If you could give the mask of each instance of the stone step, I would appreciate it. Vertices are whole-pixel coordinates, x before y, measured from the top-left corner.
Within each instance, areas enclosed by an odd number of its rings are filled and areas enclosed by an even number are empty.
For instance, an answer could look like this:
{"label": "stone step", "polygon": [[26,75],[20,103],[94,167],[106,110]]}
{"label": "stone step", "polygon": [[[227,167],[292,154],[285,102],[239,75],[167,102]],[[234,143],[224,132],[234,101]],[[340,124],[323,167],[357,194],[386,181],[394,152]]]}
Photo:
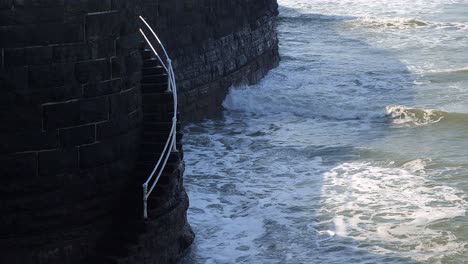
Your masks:
{"label": "stone step", "polygon": [[[155,167],[157,161],[147,162],[143,162],[137,161],[136,166],[135,172],[135,177],[139,177],[137,178],[143,177],[143,183],[145,179],[146,180],[149,175],[154,168],[154,165]],[[178,169],[179,163],[170,163],[168,162],[165,167],[163,171],[164,174],[171,174],[176,170]]]}
{"label": "stone step", "polygon": [[141,52],[143,60],[151,59],[153,57],[153,53],[152,50],[148,49],[144,49],[142,50],[141,51]]}
{"label": "stone step", "polygon": [[[141,142],[140,147],[140,151],[142,152],[157,153],[162,152],[163,149],[166,143],[167,138],[162,141],[157,142],[151,141],[145,141]],[[178,151],[182,149],[181,139],[176,141],[176,146]],[[169,145],[168,148],[172,146],[173,145]],[[171,143],[172,142],[168,143],[171,144]]]}
{"label": "stone step", "polygon": [[[163,171],[157,184],[165,185],[172,184],[174,179],[177,177],[178,169],[173,167],[174,165],[175,164],[179,164],[181,163],[168,163],[166,165],[168,169]],[[143,191],[142,187],[143,183],[147,180],[151,173],[154,168],[155,164],[153,164],[151,168],[152,169],[145,170],[135,171],[134,177],[139,179],[141,181],[141,185],[140,186],[141,192]],[[138,197],[140,198],[138,202],[142,201],[141,200],[142,194]],[[157,175],[158,171],[156,171],[154,177],[158,176]]]}
{"label": "stone step", "polygon": [[[140,146],[140,151],[143,152],[152,152],[156,153],[161,152],[164,148],[166,142],[164,141],[165,142],[154,143],[142,142]],[[177,142],[176,144],[177,150],[182,149],[182,145],[181,142]],[[170,147],[169,145],[168,147]]]}
{"label": "stone step", "polygon": [[[169,133],[157,132],[149,132],[144,131],[142,135],[142,142],[166,142],[167,138],[168,140]],[[176,140],[178,141],[183,139],[184,133],[179,131],[179,132],[176,133]]]}
{"label": "stone step", "polygon": [[[168,112],[164,113],[159,111],[153,111],[147,110],[149,111],[144,112],[143,117],[144,122],[171,122],[173,117],[173,112]],[[177,118],[177,120],[180,120],[180,116],[178,113]]]}
{"label": "stone step", "polygon": [[[176,170],[174,170],[170,173],[165,173],[164,171],[161,175],[160,179],[158,181],[157,185],[161,185],[165,186],[172,183],[171,179],[173,179],[173,177],[177,177]],[[146,173],[140,173],[137,175],[134,176],[141,180],[142,183],[140,187],[143,192],[143,183],[146,182],[152,171],[152,169]],[[142,200],[142,196],[141,194],[139,201],[140,203]],[[150,185],[148,188],[148,190],[153,182],[153,181],[150,181]],[[156,177],[158,172],[155,172],[154,178],[155,177]],[[141,202],[141,206],[142,208],[142,204]]]}
{"label": "stone step", "polygon": [[[145,151],[141,151],[138,158],[138,161],[145,162],[152,162],[156,163],[159,159],[160,158],[162,153],[160,152]],[[175,163],[180,162],[180,161],[183,157],[182,153],[178,152],[171,152],[169,156],[168,161],[170,163]]]}
{"label": "stone step", "polygon": [[[161,122],[172,122],[173,113],[174,109],[173,105],[169,104],[155,104],[147,103],[142,107],[142,111],[144,115],[160,115]],[[150,122],[150,120],[145,120],[145,122]]]}
{"label": "stone step", "polygon": [[160,61],[156,58],[149,58],[151,59],[147,59],[143,61],[143,66],[144,68],[149,67],[161,66],[160,65]]}
{"label": "stone step", "polygon": [[141,84],[141,90],[142,94],[157,93],[161,93],[168,92],[168,86],[167,82],[162,82],[164,83],[151,83]]}
{"label": "stone step", "polygon": [[[145,132],[164,133],[169,133],[171,129],[172,125],[172,122],[168,121],[170,122],[144,122],[143,127],[143,131]],[[180,131],[181,129],[181,123],[179,119],[176,124],[176,131]]]}
{"label": "stone step", "polygon": [[148,93],[142,94],[142,98],[148,98],[148,99],[158,103],[161,102],[161,103],[168,102],[173,102],[173,93],[170,91],[164,91],[162,92]]}
{"label": "stone step", "polygon": [[142,102],[143,106],[147,105],[152,106],[156,104],[165,105],[173,105],[174,104],[173,97],[171,92],[165,92],[163,93],[150,93],[142,94]]}
{"label": "stone step", "polygon": [[142,67],[142,74],[143,76],[148,75],[162,74],[166,74],[166,72],[164,68],[162,66],[158,65],[159,66],[152,66]]}
{"label": "stone step", "polygon": [[143,75],[141,82],[143,84],[161,83],[168,83],[168,75],[166,74],[155,74],[151,75]]}

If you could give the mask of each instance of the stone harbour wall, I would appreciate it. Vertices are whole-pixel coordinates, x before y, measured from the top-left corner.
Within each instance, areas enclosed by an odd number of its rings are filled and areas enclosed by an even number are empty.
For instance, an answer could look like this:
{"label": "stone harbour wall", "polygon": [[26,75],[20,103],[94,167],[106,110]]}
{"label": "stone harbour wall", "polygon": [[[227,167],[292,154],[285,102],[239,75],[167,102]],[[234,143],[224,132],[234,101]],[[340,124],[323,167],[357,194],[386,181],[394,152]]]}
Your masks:
{"label": "stone harbour wall", "polygon": [[1,0],[0,5],[0,119],[0,263],[84,263],[86,256],[94,254],[96,240],[110,225],[112,213],[133,168],[138,149],[141,114],[140,78],[141,58],[139,51],[140,40],[134,18],[139,12],[138,6],[125,1],[17,0]]}
{"label": "stone harbour wall", "polygon": [[[175,263],[183,256],[194,237],[187,220],[188,197],[183,186],[183,153],[179,135],[178,151],[171,159],[171,168],[162,178],[151,201],[150,220],[142,222],[141,215],[131,218],[133,227],[121,232],[127,220],[115,218],[141,212],[141,183],[153,163],[147,154],[154,153],[165,142],[171,98],[164,94],[154,95],[142,89],[142,68],[148,57],[142,50],[142,39],[138,32],[140,13],[148,19],[166,46],[174,64],[179,94],[180,116],[185,121],[196,120],[217,113],[228,90],[231,85],[256,83],[279,61],[277,36],[275,32],[276,0],[102,0],[0,0],[0,263],[41,264],[93,263],[97,260],[124,263]],[[118,236],[114,241],[109,234]],[[114,257],[115,252],[122,254]]]}
{"label": "stone harbour wall", "polygon": [[268,71],[279,63],[278,41],[275,29],[275,25],[278,6],[276,0],[201,0],[197,1],[187,0],[176,0],[172,1],[162,0],[143,0],[144,16],[149,19],[168,49],[174,65],[179,92],[182,119],[187,121],[200,119],[218,112],[222,109],[222,102],[231,86],[243,84],[253,84],[259,81]]}

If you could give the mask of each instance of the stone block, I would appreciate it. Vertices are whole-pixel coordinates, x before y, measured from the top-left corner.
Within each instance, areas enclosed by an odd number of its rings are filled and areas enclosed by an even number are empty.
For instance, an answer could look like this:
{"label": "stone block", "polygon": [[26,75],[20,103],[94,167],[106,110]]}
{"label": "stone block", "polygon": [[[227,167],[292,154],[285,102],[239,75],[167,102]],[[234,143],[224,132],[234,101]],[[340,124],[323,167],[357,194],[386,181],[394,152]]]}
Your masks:
{"label": "stone block", "polygon": [[69,85],[74,75],[73,69],[71,64],[47,64],[49,65],[44,65],[30,66],[28,73],[28,83],[30,88],[35,89],[40,89],[54,87],[60,87],[65,85],[67,80]]}
{"label": "stone block", "polygon": [[8,49],[4,49],[4,55],[3,60],[4,66],[8,68],[10,67],[21,66],[25,64],[26,59],[25,52],[24,48],[14,48]]}
{"label": "stone block", "polygon": [[39,152],[38,155],[38,159],[39,175],[46,176],[51,175],[49,176],[65,173],[69,173],[77,171],[78,167],[79,158],[78,153],[78,149],[74,147],[70,148],[67,148],[55,150]]}
{"label": "stone block", "polygon": [[80,169],[87,169],[110,163],[128,155],[136,150],[138,144],[139,134],[139,130],[133,130],[122,135],[99,142],[93,144],[87,145],[80,147]]}
{"label": "stone block", "polygon": [[97,59],[95,60],[91,60],[77,63],[75,66],[75,72],[74,70],[75,76],[77,81],[82,84],[90,82],[94,82],[104,80],[110,79],[110,68],[108,60],[104,59]]}
{"label": "stone block", "polygon": [[52,131],[48,132],[38,131],[34,132],[29,132],[5,134],[0,134],[0,154],[17,152],[32,151],[38,151],[44,149],[53,149],[58,147],[58,136],[56,131]]}
{"label": "stone block", "polygon": [[95,141],[96,125],[92,123],[91,125],[87,125],[69,128],[63,129],[59,129],[60,146],[64,147],[68,147],[77,146],[85,144],[90,144]]}
{"label": "stone block", "polygon": [[56,128],[62,128],[75,126],[107,120],[109,112],[109,102],[107,97],[100,97],[99,98],[69,101],[59,103],[47,104],[43,105],[44,124],[44,128],[48,130]]}
{"label": "stone block", "polygon": [[117,116],[130,113],[140,108],[141,102],[141,95],[138,88],[133,88],[110,96],[110,117],[113,118]]}
{"label": "stone block", "polygon": [[[18,8],[6,10],[0,10],[0,25],[4,26],[11,25],[18,25],[38,23],[48,23],[59,22],[63,21],[64,15],[63,8],[55,7],[42,7],[38,7],[30,8]],[[42,15],[36,15],[40,13]]]}
{"label": "stone block", "polygon": [[130,73],[136,72],[141,70],[142,64],[142,57],[139,51],[133,51],[135,52],[131,52],[128,56],[123,57],[125,58],[125,71],[127,74]]}
{"label": "stone block", "polygon": [[97,124],[96,133],[97,140],[101,141],[105,139],[117,136],[125,133],[130,130],[133,130],[141,126],[142,119],[140,110],[135,112],[128,115],[126,114],[104,122]]}
{"label": "stone block", "polygon": [[100,12],[87,14],[85,18],[86,30],[86,34],[87,40],[105,39],[118,37],[121,23],[118,11],[108,11],[106,12]]}
{"label": "stone block", "polygon": [[123,89],[130,89],[134,87],[139,87],[142,76],[141,72],[133,72],[135,73],[130,73],[129,75],[122,77],[124,84]]}
{"label": "stone block", "polygon": [[118,56],[122,56],[127,54],[138,49],[141,43],[142,39],[142,38],[139,32],[136,32],[132,34],[122,35],[118,38],[117,37],[115,45],[116,47],[116,53]]}
{"label": "stone block", "polygon": [[120,57],[113,57],[110,59],[111,67],[111,78],[117,78],[121,77],[122,72],[124,71],[123,66],[123,62],[122,64],[123,59]]}
{"label": "stone block", "polygon": [[94,82],[94,83],[83,84],[83,95],[86,97],[94,97],[113,94],[119,93],[122,89],[122,80],[120,79],[112,79],[110,80],[102,81],[98,83]]}
{"label": "stone block", "polygon": [[47,64],[53,63],[53,46],[40,46],[38,47],[31,47],[25,48],[25,53],[26,61],[25,59],[26,64],[30,65]]}
{"label": "stone block", "polygon": [[54,23],[48,24],[31,24],[19,26],[8,26],[0,27],[0,46],[8,48],[11,47],[34,46],[69,43],[84,41],[83,26],[79,24],[65,23]]}
{"label": "stone block", "polygon": [[11,91],[27,89],[28,87],[28,67],[13,67],[4,69],[0,69],[0,87],[2,87],[2,92],[7,91]]}
{"label": "stone block", "polygon": [[74,99],[78,98],[82,96],[81,92],[82,92],[81,86],[75,84],[72,84],[59,87],[29,87],[26,89],[20,89],[5,91],[0,98],[0,104],[4,107],[8,107],[20,105],[35,105],[42,104],[47,102],[56,101],[62,101]]}
{"label": "stone block", "polygon": [[11,1],[12,3],[14,8],[25,8],[44,7],[59,7],[63,6],[64,2],[64,0],[13,0]]}
{"label": "stone block", "polygon": [[89,60],[91,57],[91,50],[90,46],[85,43],[73,43],[65,45],[56,45],[52,46],[53,50],[53,58],[54,62],[63,63],[63,62],[82,61]]}
{"label": "stone block", "polygon": [[14,7],[14,0],[3,0],[1,1],[0,2],[0,9],[12,9],[10,8]]}
{"label": "stone block", "polygon": [[94,12],[102,12],[111,10],[111,0],[102,0],[98,1],[92,0],[83,0],[79,1],[73,0],[64,0],[65,10],[67,13],[76,14],[84,14]]}
{"label": "stone block", "polygon": [[21,179],[30,179],[36,177],[38,170],[37,153],[30,152],[28,153],[22,153],[6,155],[0,156],[0,175],[3,175],[0,179],[1,183],[7,185],[14,181]]}
{"label": "stone block", "polygon": [[6,109],[0,109],[0,120],[2,120],[2,124],[0,127],[0,133],[18,133],[30,131],[40,131],[42,128],[42,119],[41,114],[40,107],[33,105],[28,106],[16,105],[17,106],[12,106]]}
{"label": "stone block", "polygon": [[103,58],[111,57],[116,55],[116,49],[115,40],[113,39],[98,39],[88,43],[90,47],[90,51],[91,57],[92,59]]}

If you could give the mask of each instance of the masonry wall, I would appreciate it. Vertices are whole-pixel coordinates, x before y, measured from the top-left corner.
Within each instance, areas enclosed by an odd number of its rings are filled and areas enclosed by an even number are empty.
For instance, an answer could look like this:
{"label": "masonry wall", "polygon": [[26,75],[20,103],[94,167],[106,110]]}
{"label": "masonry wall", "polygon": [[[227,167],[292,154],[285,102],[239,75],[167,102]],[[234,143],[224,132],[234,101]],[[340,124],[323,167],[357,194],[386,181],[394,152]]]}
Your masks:
{"label": "masonry wall", "polygon": [[[178,85],[181,116],[185,121],[198,119],[218,112],[230,85],[256,82],[278,63],[278,42],[274,28],[277,9],[276,0],[155,0],[0,0],[0,246],[0,263],[91,263],[89,257],[99,255],[96,251],[98,241],[107,233],[112,233],[114,211],[119,209],[121,196],[129,184],[139,186],[134,176],[136,162],[141,151],[140,143],[144,142],[141,133],[145,121],[142,114],[140,37],[137,31],[138,23],[137,16],[142,14],[149,19],[166,45],[174,63]],[[181,257],[193,239],[186,217],[188,201],[183,184],[183,162],[173,177],[162,184],[154,198],[153,219],[148,224],[146,233],[139,237],[140,245],[132,245],[145,256],[124,256],[126,263],[173,263]]]}
{"label": "masonry wall", "polygon": [[0,5],[0,179],[0,263],[86,263],[85,257],[94,253],[96,240],[110,225],[112,212],[118,203],[119,197],[133,167],[138,149],[140,120],[140,73],[141,57],[138,50],[140,43],[134,18],[140,11],[134,1],[10,0],[1,0]]}
{"label": "masonry wall", "polygon": [[199,119],[213,114],[222,110],[222,102],[229,89],[232,85],[257,83],[269,70],[277,65],[279,61],[278,48],[278,41],[275,29],[275,24],[277,12],[277,4],[276,0],[177,0],[143,0],[144,8],[144,16],[149,19],[168,49],[174,65],[179,91],[182,118],[187,121]]}

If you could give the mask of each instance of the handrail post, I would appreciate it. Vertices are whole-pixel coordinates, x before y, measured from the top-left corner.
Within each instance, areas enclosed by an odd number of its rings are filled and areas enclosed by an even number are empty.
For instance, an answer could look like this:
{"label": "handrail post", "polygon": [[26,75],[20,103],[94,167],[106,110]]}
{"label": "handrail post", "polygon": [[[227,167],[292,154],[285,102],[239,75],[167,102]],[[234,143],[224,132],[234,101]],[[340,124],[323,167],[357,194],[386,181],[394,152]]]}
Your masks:
{"label": "handrail post", "polygon": [[177,152],[178,151],[177,148],[176,136],[177,134],[177,120],[174,116],[172,119],[172,124],[173,122],[174,128],[172,142],[173,146],[172,144],[172,150],[173,152]]}
{"label": "handrail post", "polygon": [[173,91],[172,90],[173,88],[171,84],[172,76],[172,71],[168,69],[171,69],[172,67],[172,63],[171,59],[168,58],[167,60],[168,76],[168,87],[167,92]]}
{"label": "handrail post", "polygon": [[144,184],[143,185],[143,215],[144,219],[147,219],[148,218],[147,207],[147,187],[148,187],[146,183]]}

